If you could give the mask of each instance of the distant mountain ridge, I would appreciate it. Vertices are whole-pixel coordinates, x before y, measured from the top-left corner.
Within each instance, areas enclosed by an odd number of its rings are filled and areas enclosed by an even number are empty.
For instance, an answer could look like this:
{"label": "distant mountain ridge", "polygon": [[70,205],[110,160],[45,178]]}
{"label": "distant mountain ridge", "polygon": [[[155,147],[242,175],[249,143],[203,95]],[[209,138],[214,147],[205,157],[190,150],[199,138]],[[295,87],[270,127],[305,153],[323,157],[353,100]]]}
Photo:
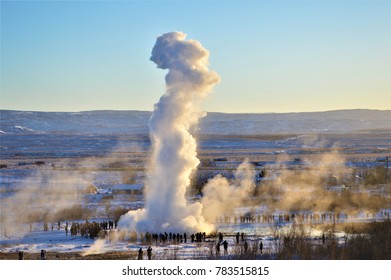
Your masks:
{"label": "distant mountain ridge", "polygon": [[[237,113],[208,113],[206,117],[201,119],[198,130],[200,134],[246,135],[288,133],[316,133],[327,132],[331,133],[367,131],[372,130],[391,132],[391,110],[374,110],[359,109],[355,110],[343,110],[319,112],[289,113],[253,113],[249,114]],[[148,122],[152,112],[146,111],[110,111],[54,112],[0,110],[0,135],[9,134],[57,133],[98,134],[145,134],[149,133]]]}

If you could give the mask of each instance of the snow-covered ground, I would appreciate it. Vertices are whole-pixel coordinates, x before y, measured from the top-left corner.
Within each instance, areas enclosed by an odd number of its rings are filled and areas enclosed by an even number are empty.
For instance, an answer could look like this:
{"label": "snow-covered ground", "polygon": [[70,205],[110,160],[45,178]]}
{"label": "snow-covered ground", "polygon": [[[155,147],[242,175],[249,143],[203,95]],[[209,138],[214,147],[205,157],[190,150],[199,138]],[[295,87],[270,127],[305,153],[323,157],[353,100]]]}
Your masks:
{"label": "snow-covered ground", "polygon": [[[33,230],[25,235],[19,234],[15,234],[5,237],[3,233],[0,240],[0,252],[13,252],[22,251],[30,253],[36,253],[43,250],[62,253],[66,252],[103,253],[113,251],[137,251],[140,247],[146,249],[149,244],[139,241],[135,242],[125,241],[110,241],[108,238],[95,240],[88,238],[77,236],[66,235],[64,229],[59,230],[55,227],[54,231],[43,231],[43,224],[34,224]],[[208,236],[205,242],[190,242],[190,238],[187,239],[187,243],[175,243],[173,242],[159,243],[152,242],[151,244],[155,256],[159,259],[168,258],[191,259],[208,258],[212,251],[215,255],[215,248],[218,238]],[[266,223],[261,225],[220,225],[218,230],[224,233],[224,239],[229,243],[228,253],[236,252],[243,246],[243,242],[236,244],[235,236],[236,232],[243,232],[245,237],[250,247],[262,241],[264,245],[265,251],[271,250],[273,240],[272,233],[272,228]],[[221,255],[224,255],[224,249],[221,245]]]}
{"label": "snow-covered ground", "polygon": [[[140,241],[140,236],[138,236],[138,241],[120,240],[116,240],[117,229],[112,229],[105,239],[93,239],[77,236],[66,235],[63,222],[59,231],[56,224],[52,230],[49,224],[49,231],[43,231],[43,223],[34,223],[30,232],[28,224],[22,225],[27,233],[25,234],[10,234],[4,235],[4,231],[1,232],[0,239],[0,252],[5,253],[23,251],[29,253],[37,253],[41,251],[64,253],[69,252],[78,252],[82,254],[101,254],[106,252],[121,251],[129,251],[136,252],[141,247],[144,251],[144,258],[146,258],[146,249],[150,244],[153,250],[153,255],[155,259],[205,259],[216,258],[216,251],[215,247],[218,241],[218,236],[207,236],[205,242],[195,242],[191,243],[189,236],[186,243],[180,243],[168,242],[162,243],[153,241],[149,244]],[[233,254],[237,254],[244,251],[244,243],[241,237],[238,245],[236,242],[236,233],[244,233],[244,238],[248,243],[250,249],[258,248],[261,241],[264,247],[264,253],[273,254],[277,243],[276,235],[289,231],[292,226],[292,222],[280,222],[279,224],[275,218],[275,223],[259,223],[255,222],[249,223],[222,223],[216,224],[216,232],[223,232],[223,239],[228,241],[228,252],[225,253],[222,245],[219,258],[231,258]],[[374,216],[367,216],[364,212],[358,215],[350,218],[342,217],[338,223],[342,223],[348,221],[349,223],[362,222],[379,221],[387,217],[385,213],[391,213],[391,209],[382,209],[383,215],[378,213]],[[322,231],[310,226],[310,221],[308,220],[303,223],[306,228],[307,236],[316,244],[321,244]],[[335,237],[342,243],[345,242],[346,233],[340,231],[335,233]],[[330,223],[330,219],[329,221],[315,222],[315,224]],[[108,238],[109,235],[114,238]]]}

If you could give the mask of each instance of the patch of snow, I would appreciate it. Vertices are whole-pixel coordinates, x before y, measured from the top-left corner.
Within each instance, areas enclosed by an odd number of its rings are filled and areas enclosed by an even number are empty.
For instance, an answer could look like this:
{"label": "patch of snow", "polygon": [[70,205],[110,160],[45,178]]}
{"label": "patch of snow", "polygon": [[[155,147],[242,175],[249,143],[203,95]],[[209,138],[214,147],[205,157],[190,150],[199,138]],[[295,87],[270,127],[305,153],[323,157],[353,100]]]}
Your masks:
{"label": "patch of snow", "polygon": [[14,128],[19,129],[23,131],[35,132],[34,131],[34,130],[29,128],[17,125],[15,126],[14,127]]}

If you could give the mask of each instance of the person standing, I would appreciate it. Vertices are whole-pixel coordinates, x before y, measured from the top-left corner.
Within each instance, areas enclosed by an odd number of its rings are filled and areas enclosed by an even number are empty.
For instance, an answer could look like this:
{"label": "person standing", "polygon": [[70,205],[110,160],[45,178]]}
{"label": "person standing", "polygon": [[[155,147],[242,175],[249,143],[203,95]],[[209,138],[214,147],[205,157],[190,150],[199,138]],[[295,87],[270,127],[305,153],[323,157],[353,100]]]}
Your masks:
{"label": "person standing", "polygon": [[143,260],[143,252],[141,246],[140,249],[138,251],[138,260]]}
{"label": "person standing", "polygon": [[149,260],[151,260],[152,248],[149,246],[147,250],[148,261]]}
{"label": "person standing", "polygon": [[248,247],[247,239],[244,243],[244,249],[245,253],[247,253]]}
{"label": "person standing", "polygon": [[224,253],[227,254],[228,244],[229,243],[225,240],[223,243],[224,249]]}
{"label": "person standing", "polygon": [[220,231],[219,236],[219,242],[221,243],[223,240],[223,235]]}
{"label": "person standing", "polygon": [[41,258],[41,260],[46,260],[46,250],[41,250],[40,256]]}

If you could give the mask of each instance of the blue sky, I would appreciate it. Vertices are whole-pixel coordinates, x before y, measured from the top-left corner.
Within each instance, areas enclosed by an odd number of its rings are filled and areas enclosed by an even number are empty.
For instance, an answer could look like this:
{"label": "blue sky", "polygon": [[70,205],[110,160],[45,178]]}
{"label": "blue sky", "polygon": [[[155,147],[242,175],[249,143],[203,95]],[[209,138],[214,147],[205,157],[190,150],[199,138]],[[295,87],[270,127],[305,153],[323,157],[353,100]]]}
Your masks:
{"label": "blue sky", "polygon": [[156,68],[149,58],[157,36],[170,31],[183,31],[192,39],[200,41],[210,52],[210,67],[221,76],[221,81],[202,108],[208,111],[233,112],[291,112],[362,108],[379,109],[391,109],[391,1],[363,0],[275,1],[47,1],[1,1],[1,109],[56,111],[73,111],[106,109],[119,110],[152,110],[153,105],[164,92],[164,71]]}

